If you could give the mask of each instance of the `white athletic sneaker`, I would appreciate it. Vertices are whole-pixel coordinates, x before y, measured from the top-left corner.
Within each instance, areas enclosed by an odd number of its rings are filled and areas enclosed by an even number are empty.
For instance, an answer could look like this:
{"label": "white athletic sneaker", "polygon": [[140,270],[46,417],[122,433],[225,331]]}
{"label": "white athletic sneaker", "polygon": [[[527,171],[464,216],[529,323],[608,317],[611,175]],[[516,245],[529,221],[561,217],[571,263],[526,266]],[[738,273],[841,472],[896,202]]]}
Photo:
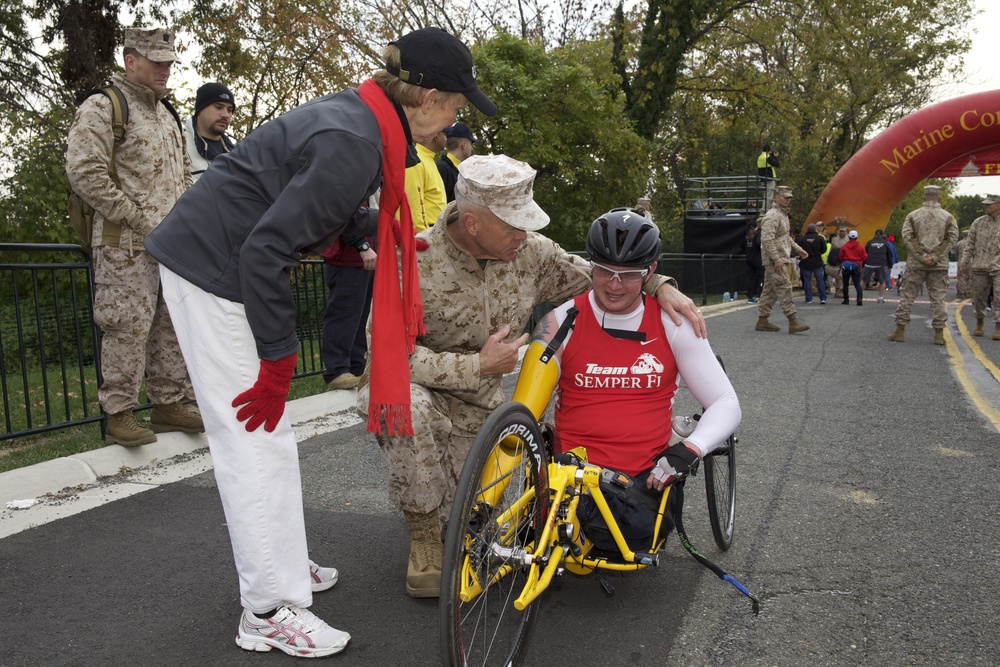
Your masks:
{"label": "white athletic sneaker", "polygon": [[270,619],[261,619],[248,610],[244,609],[240,621],[236,642],[242,649],[263,652],[276,648],[290,655],[309,658],[328,656],[344,650],[351,639],[349,634],[333,628],[306,609],[291,605],[281,605]]}
{"label": "white athletic sneaker", "polygon": [[338,580],[338,572],[335,568],[327,567],[322,567],[310,560],[309,563],[312,582],[312,592],[319,592],[327,590],[335,585]]}

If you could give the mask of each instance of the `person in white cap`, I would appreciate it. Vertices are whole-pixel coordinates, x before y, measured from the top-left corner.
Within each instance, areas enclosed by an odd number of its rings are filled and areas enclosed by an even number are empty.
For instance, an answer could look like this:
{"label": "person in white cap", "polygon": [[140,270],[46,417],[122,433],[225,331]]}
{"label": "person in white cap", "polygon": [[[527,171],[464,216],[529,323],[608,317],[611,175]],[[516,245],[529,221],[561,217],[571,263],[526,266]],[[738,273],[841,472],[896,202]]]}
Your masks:
{"label": "person in white cap", "polygon": [[922,206],[907,215],[900,233],[909,251],[905,269],[905,277],[900,293],[900,301],[895,314],[896,329],[886,337],[889,341],[904,342],[906,325],[909,321],[913,303],[922,286],[926,283],[931,304],[930,309],[934,334],[934,344],[945,345],[943,330],[947,320],[947,312],[944,300],[948,284],[949,248],[957,242],[959,232],[954,216],[942,208],[939,201],[941,186],[928,185],[924,189],[924,201]]}
{"label": "person in white cap", "polygon": [[851,229],[848,234],[848,241],[840,248],[839,257],[841,264],[843,304],[847,306],[850,302],[849,295],[849,287],[852,282],[856,292],[856,302],[858,306],[863,306],[863,287],[861,279],[862,268],[867,258],[867,251],[858,241],[858,231]]}
{"label": "person in white cap", "polygon": [[[501,383],[504,374],[512,372],[518,361],[518,349],[528,341],[524,332],[536,303],[560,303],[591,288],[589,262],[566,252],[554,242],[538,233],[550,219],[533,199],[534,168],[504,155],[472,156],[460,164],[455,201],[448,204],[438,224],[417,236],[430,246],[417,254],[427,333],[417,338],[416,350],[410,357],[410,385],[414,436],[376,436],[388,460],[390,500],[403,512],[410,531],[411,545],[405,587],[411,597],[426,598],[439,596],[442,558],[441,529],[450,514],[456,484],[475,435],[492,411],[506,400]],[[705,336],[704,321],[695,305],[667,278],[656,274],[645,285],[676,324],[682,322],[678,312],[690,320],[699,336]],[[369,393],[366,377],[362,377],[358,399],[359,412],[368,413]]]}
{"label": "person in white cap", "polygon": [[[984,322],[987,298],[991,290],[996,294],[1000,294],[1000,195],[987,194],[982,201],[986,214],[973,221],[968,233],[966,245],[961,257],[959,268],[959,279],[966,278],[970,283],[976,320],[975,336],[982,336],[984,332]],[[994,340],[1000,340],[1000,308],[994,308]]]}

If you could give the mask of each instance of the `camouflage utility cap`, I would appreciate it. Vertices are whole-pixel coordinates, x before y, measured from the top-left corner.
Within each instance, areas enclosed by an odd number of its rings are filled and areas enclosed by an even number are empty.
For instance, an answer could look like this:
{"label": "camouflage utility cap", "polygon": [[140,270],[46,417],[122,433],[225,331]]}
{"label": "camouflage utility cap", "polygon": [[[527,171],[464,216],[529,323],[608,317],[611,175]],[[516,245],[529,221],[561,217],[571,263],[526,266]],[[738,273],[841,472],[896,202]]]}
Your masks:
{"label": "camouflage utility cap", "polygon": [[982,205],[989,205],[993,204],[1000,203],[1000,195],[991,194],[987,194],[982,201]]}
{"label": "camouflage utility cap", "polygon": [[775,194],[785,197],[789,197],[789,198],[793,196],[793,192],[791,187],[787,186],[778,186],[775,190]]}
{"label": "camouflage utility cap", "polygon": [[935,196],[939,195],[941,190],[941,186],[932,185],[924,186],[924,196]]}
{"label": "camouflage utility cap", "polygon": [[533,182],[536,172],[530,165],[503,155],[471,156],[459,164],[459,176],[455,187],[456,198],[486,207],[499,218],[513,227],[526,231],[537,231],[549,224],[549,217],[533,200]]}
{"label": "camouflage utility cap", "polygon": [[124,47],[135,49],[139,54],[151,61],[160,63],[175,62],[177,59],[174,47],[175,33],[166,29],[156,28],[152,29],[128,28],[125,32]]}

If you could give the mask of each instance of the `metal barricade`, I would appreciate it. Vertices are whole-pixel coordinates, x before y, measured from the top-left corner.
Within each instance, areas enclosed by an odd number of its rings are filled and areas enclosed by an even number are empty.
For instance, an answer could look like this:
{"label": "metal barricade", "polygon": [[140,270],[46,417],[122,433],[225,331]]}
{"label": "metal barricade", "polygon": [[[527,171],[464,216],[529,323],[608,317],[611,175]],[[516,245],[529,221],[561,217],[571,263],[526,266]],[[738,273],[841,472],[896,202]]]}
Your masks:
{"label": "metal barricade", "polygon": [[0,244],[0,388],[2,395],[4,433],[0,433],[0,440],[103,420],[97,400],[97,391],[101,380],[98,332],[92,318],[93,274],[89,258],[78,245],[32,244]]}

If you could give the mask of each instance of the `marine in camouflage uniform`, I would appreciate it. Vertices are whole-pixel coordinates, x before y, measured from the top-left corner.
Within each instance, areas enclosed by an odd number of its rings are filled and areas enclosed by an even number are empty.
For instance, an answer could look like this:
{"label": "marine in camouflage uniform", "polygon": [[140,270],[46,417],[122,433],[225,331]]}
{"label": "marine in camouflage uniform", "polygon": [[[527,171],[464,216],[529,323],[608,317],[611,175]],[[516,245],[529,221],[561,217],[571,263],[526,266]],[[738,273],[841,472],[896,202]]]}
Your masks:
{"label": "marine in camouflage uniform", "polygon": [[[996,294],[1000,294],[1000,195],[987,195],[983,200],[986,214],[976,219],[971,225],[959,263],[959,282],[965,277],[970,283],[977,324],[973,334],[982,337],[987,298],[991,289]],[[1000,308],[994,308],[994,319],[995,327],[993,339],[1000,340]]]}
{"label": "marine in camouflage uniform", "polygon": [[119,186],[108,173],[113,149],[112,105],[107,95],[92,95],[79,107],[67,139],[66,169],[70,186],[94,209],[93,256],[95,287],[94,320],[102,330],[101,357],[103,381],[99,391],[100,404],[108,416],[107,441],[132,446],[156,441],[154,432],[138,425],[133,414],[145,371],[147,397],[155,405],[151,419],[154,430],[200,432],[204,429],[196,410],[181,403],[190,384],[174,330],[160,290],[158,264],[144,249],[143,240],[161,221],[191,182],[190,165],[182,134],[174,116],[160,100],[169,92],[162,74],[175,59],[172,31],[127,29],[125,41],[126,75],[113,74],[110,81],[121,90],[128,104],[129,120],[127,130],[114,156]]}
{"label": "marine in camouflage uniform", "polygon": [[796,333],[810,328],[797,318],[796,309],[792,301],[792,286],[787,267],[791,262],[790,255],[793,250],[802,258],[808,257],[808,253],[795,243],[789,235],[789,210],[792,194],[791,187],[780,186],[775,189],[773,205],[763,218],[761,228],[762,261],[765,269],[764,285],[759,301],[759,318],[755,328],[759,331],[778,331],[779,327],[767,322],[776,301],[780,300],[782,310],[789,321],[789,333]]}
{"label": "marine in camouflage uniform", "polygon": [[[526,343],[526,336],[517,339],[525,329],[535,304],[560,303],[590,288],[590,268],[588,262],[563,250],[558,244],[531,230],[543,228],[549,219],[532,200],[531,188],[535,172],[528,165],[500,155],[470,157],[459,165],[460,176],[456,188],[457,201],[448,204],[438,224],[417,235],[430,246],[417,255],[426,334],[417,338],[415,351],[410,358],[411,408],[414,436],[375,436],[388,459],[390,500],[404,513],[411,532],[411,551],[406,590],[413,597],[437,597],[440,584],[440,528],[447,521],[458,480],[474,438],[491,412],[507,400],[501,385],[503,373],[483,374],[480,363],[490,338],[502,330],[508,332],[505,344],[516,361],[516,347]],[[456,241],[468,209],[488,235],[501,233],[495,224],[524,237],[513,259],[479,259]],[[359,389],[358,411],[366,416],[369,401],[366,372]],[[649,293],[655,293],[669,278],[654,276],[647,284]]]}
{"label": "marine in camouflage uniform", "polygon": [[954,217],[942,208],[938,200],[941,187],[927,185],[924,189],[924,202],[922,207],[908,214],[902,228],[901,235],[909,250],[905,271],[905,279],[900,291],[900,301],[895,314],[896,330],[888,336],[889,341],[904,342],[904,329],[910,318],[913,302],[925,282],[931,302],[932,325],[935,331],[934,344],[945,345],[943,330],[947,320],[947,314],[944,299],[948,284],[949,249],[958,239],[958,228]]}

